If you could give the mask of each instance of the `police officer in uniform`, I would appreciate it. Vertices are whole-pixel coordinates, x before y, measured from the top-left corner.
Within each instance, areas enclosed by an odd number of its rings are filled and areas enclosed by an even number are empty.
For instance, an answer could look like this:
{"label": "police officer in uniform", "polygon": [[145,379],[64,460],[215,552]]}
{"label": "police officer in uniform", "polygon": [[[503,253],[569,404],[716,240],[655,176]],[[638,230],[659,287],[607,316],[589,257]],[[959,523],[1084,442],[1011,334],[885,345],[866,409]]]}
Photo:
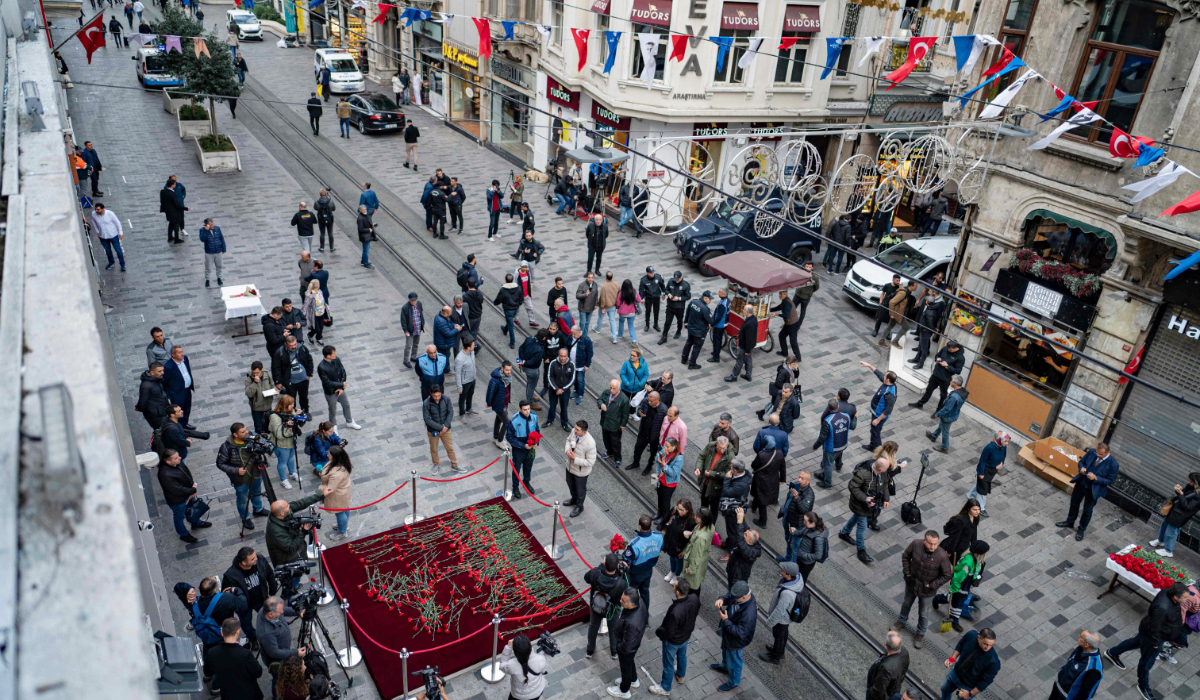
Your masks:
{"label": "police officer in uniform", "polygon": [[688,337],[683,348],[681,362],[687,365],[688,370],[702,369],[697,361],[709,329],[713,323],[713,316],[707,305],[711,299],[710,291],[704,291],[700,299],[694,299],[689,302],[685,316],[685,322],[688,333]]}

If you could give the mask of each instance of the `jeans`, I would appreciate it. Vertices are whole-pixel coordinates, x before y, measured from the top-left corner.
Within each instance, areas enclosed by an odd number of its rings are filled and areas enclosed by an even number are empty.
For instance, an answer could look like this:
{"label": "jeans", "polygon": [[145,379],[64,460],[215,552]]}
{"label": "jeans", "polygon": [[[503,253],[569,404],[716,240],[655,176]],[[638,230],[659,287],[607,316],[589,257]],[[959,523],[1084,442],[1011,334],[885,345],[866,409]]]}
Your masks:
{"label": "jeans", "polygon": [[576,370],[574,397],[578,400],[580,400],[585,396],[587,371],[583,370]]}
{"label": "jeans", "polygon": [[617,327],[617,338],[623,337],[624,329],[627,323],[630,340],[635,343],[637,342],[635,329],[636,315],[631,313],[630,315],[618,316]]}
{"label": "jeans", "polygon": [[865,534],[868,518],[864,515],[851,514],[850,518],[841,530],[841,534],[849,534],[852,528],[857,527],[856,538],[856,545],[858,550],[865,550]]}
{"label": "jeans", "polygon": [[873,419],[871,420],[869,446],[873,449],[881,445],[882,441],[881,435],[883,429],[887,422],[887,420],[882,420],[875,424]]}
{"label": "jeans", "polygon": [[728,681],[729,685],[736,687],[740,685],[743,663],[743,650],[730,650],[722,649],[722,664],[728,671],[729,680]]}
{"label": "jeans", "polygon": [[[620,206],[620,214],[618,224],[619,227],[624,227],[633,217],[634,213],[632,207]],[[665,689],[669,690],[669,684],[664,686]]]}
{"label": "jeans", "polygon": [[114,247],[122,269],[126,268],[126,264],[119,238],[101,238],[100,241],[106,253],[109,266],[114,262],[113,250]]}
{"label": "jeans", "polygon": [[197,519],[190,519],[186,518],[187,503],[169,506],[172,512],[174,525],[177,534],[181,537],[187,536],[189,531],[184,522],[194,525],[201,521]]}
{"label": "jeans", "polygon": [[960,682],[952,668],[947,674],[940,687],[941,696],[941,700],[951,700],[957,690],[971,690]]}
{"label": "jeans", "polygon": [[683,576],[683,570],[684,566],[682,557],[669,556],[669,562],[670,572],[677,577]]}
{"label": "jeans", "polygon": [[587,312],[579,311],[578,314],[579,323],[583,336],[589,336],[589,327],[592,316],[594,312]]}
{"label": "jeans", "polygon": [[350,512],[335,512],[337,531],[340,534],[345,535],[347,531]]}
{"label": "jeans", "polygon": [[[607,317],[610,328],[610,337],[615,341],[617,336],[618,324],[617,316],[615,306],[601,311],[602,317]],[[600,317],[598,317],[596,330],[600,332]]]}
{"label": "jeans", "polygon": [[565,210],[572,206],[573,199],[561,194],[556,193],[555,196],[559,203],[559,205],[555,213],[560,215]]}
{"label": "jeans", "polygon": [[943,450],[949,450],[949,435],[951,422],[941,418],[939,418],[939,427],[932,433],[936,439],[940,435]]}
{"label": "jeans", "polygon": [[920,597],[906,587],[903,602],[899,614],[897,618],[897,622],[906,623],[912,607],[915,600],[917,604],[918,610],[918,625],[916,633],[917,636],[923,636],[926,631],[928,620],[928,612],[932,596],[926,597]]}
{"label": "jeans", "polygon": [[1129,651],[1136,649],[1140,650],[1140,657],[1137,669],[1138,686],[1145,689],[1150,689],[1149,674],[1165,642],[1161,642],[1156,646],[1150,646],[1139,631],[1138,634],[1109,649],[1108,653],[1114,656],[1119,656]]}
{"label": "jeans", "polygon": [[339,118],[339,134],[348,138],[350,134],[350,118]]}
{"label": "jeans", "polygon": [[936,234],[942,223],[942,219],[940,218],[930,218],[922,225],[920,236],[922,237],[928,234],[932,235]]}
{"label": "jeans", "polygon": [[252,503],[255,511],[263,510],[262,493],[262,482],[261,478],[255,478],[250,485],[241,485],[235,486],[236,500],[237,509],[240,517],[244,520],[248,518],[249,514],[247,508],[248,504]]}
{"label": "jeans", "polygon": [[515,327],[514,320],[518,312],[518,309],[511,309],[513,310],[504,309],[505,325],[502,332],[506,332],[509,337],[509,344],[510,348],[515,347]]}
{"label": "jeans", "polygon": [[1165,519],[1160,527],[1159,534],[1157,538],[1161,543],[1162,548],[1168,552],[1173,553],[1181,528],[1167,524]]}
{"label": "jeans", "polygon": [[660,684],[663,690],[669,692],[672,687],[674,676],[685,677],[687,666],[687,650],[688,640],[681,644],[672,644],[666,641],[662,641],[662,660],[663,670]]}
{"label": "jeans", "polygon": [[362,249],[361,264],[364,266],[370,266],[369,257],[369,253],[371,241],[363,241],[362,244]]}
{"label": "jeans", "polygon": [[502,212],[498,210],[489,212],[489,225],[487,235],[489,239],[498,234],[500,216]]}
{"label": "jeans", "polygon": [[[786,535],[787,545],[787,549],[785,555],[785,561],[789,561],[798,562],[798,546],[801,538],[798,532],[796,533],[791,533]],[[785,531],[788,526],[785,524]]]}
{"label": "jeans", "polygon": [[976,500],[979,504],[982,511],[986,511],[986,504],[987,496],[983,494],[978,493],[977,488],[973,487],[971,491],[968,493],[967,498]]}
{"label": "jeans", "polygon": [[822,455],[821,468],[822,472],[823,482],[826,486],[832,486],[832,472],[839,453],[832,451],[827,451],[823,450]]}
{"label": "jeans", "polygon": [[277,469],[280,481],[287,480],[289,475],[295,475],[297,471],[296,454],[295,448],[285,448],[275,447],[275,453],[277,460]]}
{"label": "jeans", "polygon": [[829,246],[823,261],[828,271],[832,273],[840,271],[844,253],[842,250],[835,250],[833,246]]}

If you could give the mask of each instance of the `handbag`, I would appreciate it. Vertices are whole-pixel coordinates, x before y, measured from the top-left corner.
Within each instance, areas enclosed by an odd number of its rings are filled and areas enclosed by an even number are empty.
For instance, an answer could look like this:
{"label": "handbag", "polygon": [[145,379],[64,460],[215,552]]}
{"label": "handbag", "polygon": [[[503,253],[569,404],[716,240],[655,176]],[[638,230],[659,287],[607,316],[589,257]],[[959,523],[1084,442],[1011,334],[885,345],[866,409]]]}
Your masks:
{"label": "handbag", "polygon": [[199,497],[195,497],[188,502],[185,514],[186,519],[191,523],[204,522],[201,520],[211,509],[211,507],[206,499]]}
{"label": "handbag", "polygon": [[1173,501],[1169,500],[1161,506],[1159,510],[1159,514],[1163,516],[1167,516],[1171,511],[1173,507]]}
{"label": "handbag", "polygon": [[327,308],[325,313],[323,316],[323,324],[326,328],[333,325],[333,321],[331,312]]}
{"label": "handbag", "polygon": [[638,393],[634,395],[630,402],[631,409],[635,409],[640,406],[640,405],[645,398],[647,393],[645,389],[641,389]]}

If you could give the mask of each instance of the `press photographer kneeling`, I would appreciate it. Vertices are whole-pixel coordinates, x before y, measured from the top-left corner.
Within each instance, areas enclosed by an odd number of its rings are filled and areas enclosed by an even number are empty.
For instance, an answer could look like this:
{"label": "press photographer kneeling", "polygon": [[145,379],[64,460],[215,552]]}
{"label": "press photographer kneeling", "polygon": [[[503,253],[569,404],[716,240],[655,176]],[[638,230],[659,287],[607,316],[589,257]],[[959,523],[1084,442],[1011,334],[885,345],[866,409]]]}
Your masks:
{"label": "press photographer kneeling", "polygon": [[290,502],[278,500],[271,504],[271,512],[266,529],[266,539],[268,554],[273,566],[277,568],[303,558],[314,528],[320,528],[320,516],[313,513],[306,513],[302,511],[323,500],[325,495],[319,493]]}

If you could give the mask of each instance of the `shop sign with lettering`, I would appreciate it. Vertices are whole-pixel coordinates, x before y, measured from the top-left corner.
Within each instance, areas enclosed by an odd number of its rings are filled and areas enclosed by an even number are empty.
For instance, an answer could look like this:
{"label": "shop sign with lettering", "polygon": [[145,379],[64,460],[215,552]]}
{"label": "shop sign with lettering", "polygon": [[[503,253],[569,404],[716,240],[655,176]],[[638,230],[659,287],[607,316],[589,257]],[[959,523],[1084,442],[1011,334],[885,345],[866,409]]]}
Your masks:
{"label": "shop sign with lettering", "polygon": [[631,119],[627,117],[622,117],[610,109],[593,99],[592,104],[592,118],[600,124],[608,125],[620,131],[628,131],[631,123]]}
{"label": "shop sign with lettering", "polygon": [[943,110],[941,102],[898,102],[889,106],[884,116],[884,123],[907,122],[935,122],[943,120]]}
{"label": "shop sign with lettering", "polygon": [[478,60],[465,52],[460,50],[453,46],[443,43],[442,46],[442,55],[452,62],[475,69],[478,69]]}
{"label": "shop sign with lettering", "polygon": [[547,83],[546,94],[549,101],[557,103],[577,112],[579,108],[580,93],[576,91],[572,91],[566,88],[553,78],[547,75]]}
{"label": "shop sign with lettering", "polygon": [[698,139],[711,138],[719,138],[728,135],[728,127],[727,123],[706,123],[702,124],[694,124],[693,131],[693,137]]}

